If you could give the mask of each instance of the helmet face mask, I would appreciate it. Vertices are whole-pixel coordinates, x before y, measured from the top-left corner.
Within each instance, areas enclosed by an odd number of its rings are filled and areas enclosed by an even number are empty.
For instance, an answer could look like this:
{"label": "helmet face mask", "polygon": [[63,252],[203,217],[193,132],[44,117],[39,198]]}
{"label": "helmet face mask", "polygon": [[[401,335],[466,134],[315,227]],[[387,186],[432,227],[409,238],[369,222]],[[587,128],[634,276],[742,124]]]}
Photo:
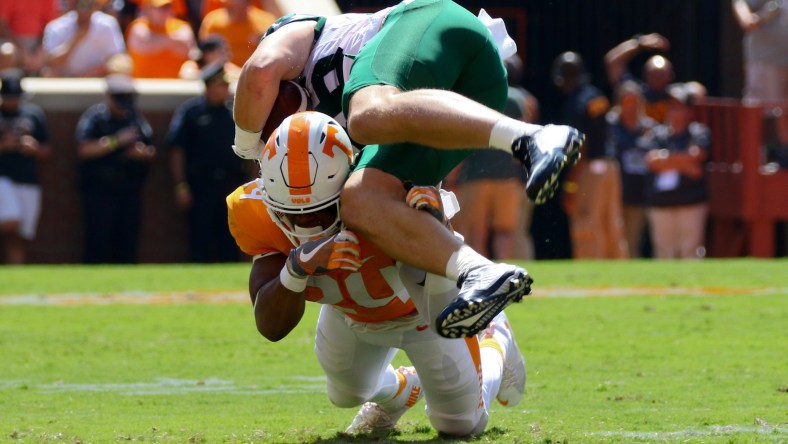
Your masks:
{"label": "helmet face mask", "polygon": [[[350,172],[353,150],[349,137],[335,120],[318,112],[306,111],[287,117],[268,139],[259,162],[262,186],[262,196],[272,220],[295,245],[316,237],[324,236],[339,229],[339,193]],[[328,209],[333,216],[333,221],[327,221],[325,216],[319,217],[320,223],[310,227],[297,225],[294,221],[304,220],[296,216],[320,212]]]}

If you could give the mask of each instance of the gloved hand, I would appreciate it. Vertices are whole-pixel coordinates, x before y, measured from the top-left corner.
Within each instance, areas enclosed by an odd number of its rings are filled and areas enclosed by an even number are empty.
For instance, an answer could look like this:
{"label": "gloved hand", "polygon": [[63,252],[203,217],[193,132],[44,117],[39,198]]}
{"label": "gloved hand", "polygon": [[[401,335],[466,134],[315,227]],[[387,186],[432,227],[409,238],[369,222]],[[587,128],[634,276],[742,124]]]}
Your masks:
{"label": "gloved hand", "polygon": [[407,184],[406,187],[408,190],[406,197],[406,204],[415,209],[428,212],[445,226],[451,229],[451,225],[449,219],[447,218],[444,210],[442,197],[438,188],[431,186],[418,186]]}
{"label": "gloved hand", "polygon": [[344,270],[355,272],[361,267],[359,241],[351,231],[345,230],[330,237],[318,239],[304,243],[291,251],[286,262],[287,271],[293,276],[299,278],[323,275],[335,270]]}

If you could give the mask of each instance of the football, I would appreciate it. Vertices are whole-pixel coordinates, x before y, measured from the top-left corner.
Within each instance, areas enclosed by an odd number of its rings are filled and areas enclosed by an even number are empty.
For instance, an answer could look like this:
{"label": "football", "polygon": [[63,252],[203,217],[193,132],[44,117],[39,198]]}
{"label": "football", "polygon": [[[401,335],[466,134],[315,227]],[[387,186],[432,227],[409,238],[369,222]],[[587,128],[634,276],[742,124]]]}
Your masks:
{"label": "football", "polygon": [[288,80],[280,82],[278,94],[271,111],[265,124],[262,133],[262,138],[265,142],[271,134],[282,122],[287,117],[295,113],[308,110],[310,106],[308,94],[305,88],[301,87],[298,83]]}

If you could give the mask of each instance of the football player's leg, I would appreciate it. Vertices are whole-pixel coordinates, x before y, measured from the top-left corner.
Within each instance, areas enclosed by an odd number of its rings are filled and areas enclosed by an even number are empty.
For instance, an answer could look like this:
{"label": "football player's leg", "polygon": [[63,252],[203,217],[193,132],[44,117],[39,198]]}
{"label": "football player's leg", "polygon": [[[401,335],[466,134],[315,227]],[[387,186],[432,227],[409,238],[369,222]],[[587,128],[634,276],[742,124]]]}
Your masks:
{"label": "football player's leg", "polygon": [[315,343],[315,353],[327,379],[327,393],[330,400],[335,406],[345,408],[358,406],[371,399],[392,397],[398,385],[397,378],[389,364],[396,353],[395,349],[375,346],[359,341],[357,334],[349,328],[339,312],[323,304],[318,321]]}
{"label": "football player's leg", "polygon": [[[454,238],[438,222],[405,206],[402,181],[408,180],[417,185],[436,185],[443,177],[469,154],[468,150],[439,150],[411,143],[399,143],[390,145],[368,145],[363,152],[358,167],[345,186],[342,196],[342,220],[353,230],[362,234],[379,248],[397,260],[458,281],[462,288],[459,298],[447,307],[441,319],[440,334],[448,337],[471,336],[481,330],[498,312],[530,291],[530,277],[519,267],[494,264]],[[383,31],[370,41],[356,60],[344,92],[345,110],[354,93],[370,85],[391,85],[403,92],[427,88],[452,89],[493,109],[503,109],[507,93],[505,70],[487,30],[466,10],[450,2],[427,3],[416,1],[389,16]],[[404,114],[425,134],[433,133],[437,116],[429,115],[430,125],[424,126],[422,116],[405,107],[394,107],[391,112]],[[470,126],[466,114],[450,126],[454,132],[464,131]],[[373,113],[383,125],[394,120],[390,112]],[[349,127],[352,132],[356,104],[349,104]],[[480,146],[470,134],[466,146]],[[424,49],[441,46],[440,56]],[[428,91],[423,98],[429,104],[433,94]],[[403,140],[423,140],[407,135]],[[470,81],[481,76],[485,76],[482,82]],[[461,112],[465,107],[455,106]]]}
{"label": "football player's leg", "polygon": [[427,162],[429,156],[420,156],[426,160],[419,161],[420,154],[436,151],[428,148],[414,149],[404,153],[417,157],[397,168],[387,161],[395,152],[395,148],[368,146],[362,153],[359,164],[361,168],[351,174],[342,192],[341,218],[350,229],[362,235],[388,255],[402,262],[448,278],[457,282],[461,289],[458,297],[447,306],[436,320],[439,334],[448,337],[472,336],[485,328],[491,319],[507,306],[529,293],[532,280],[524,269],[509,264],[495,264],[466,245],[428,212],[414,210],[405,204],[405,191],[402,180],[423,179],[426,170],[419,168]]}
{"label": "football player's leg", "polygon": [[[402,3],[388,15],[381,31],[366,44],[354,61],[352,70],[343,90],[343,108],[348,118],[348,130],[354,139],[365,144],[381,144],[409,142],[437,148],[460,149],[487,146],[490,132],[506,102],[507,92],[506,72],[489,32],[474,15],[454,2],[416,1],[409,4]],[[464,79],[469,66],[486,73],[484,81],[472,85]]]}
{"label": "football player's leg", "polygon": [[405,337],[403,349],[419,373],[426,402],[426,412],[433,427],[442,434],[457,437],[477,436],[484,432],[488,420],[487,411],[482,400],[481,371],[481,361],[478,341],[475,337],[455,340],[443,338],[430,329],[419,331],[414,330]]}
{"label": "football player's leg", "polygon": [[503,406],[514,406],[519,403],[524,393],[526,378],[526,371],[525,362],[513,335],[511,326],[505,313],[501,312],[479,336],[484,384],[484,395],[485,405],[490,406],[494,396]]}

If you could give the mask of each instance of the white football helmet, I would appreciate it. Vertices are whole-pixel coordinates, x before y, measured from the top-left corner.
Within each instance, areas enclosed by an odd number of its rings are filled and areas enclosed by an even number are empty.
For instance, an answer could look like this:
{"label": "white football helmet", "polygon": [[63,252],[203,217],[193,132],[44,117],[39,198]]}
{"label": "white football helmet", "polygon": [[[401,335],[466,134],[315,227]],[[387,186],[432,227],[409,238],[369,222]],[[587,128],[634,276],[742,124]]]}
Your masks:
{"label": "white football helmet", "polygon": [[[345,130],[332,118],[319,112],[305,111],[288,116],[271,135],[263,149],[259,162],[262,185],[262,197],[268,208],[268,213],[274,222],[296,246],[311,238],[323,236],[339,229],[339,197],[341,189],[349,174],[353,156],[353,147]],[[288,214],[309,213],[327,208],[336,205],[336,220],[328,227],[317,227],[307,228],[294,225],[288,218]]]}

